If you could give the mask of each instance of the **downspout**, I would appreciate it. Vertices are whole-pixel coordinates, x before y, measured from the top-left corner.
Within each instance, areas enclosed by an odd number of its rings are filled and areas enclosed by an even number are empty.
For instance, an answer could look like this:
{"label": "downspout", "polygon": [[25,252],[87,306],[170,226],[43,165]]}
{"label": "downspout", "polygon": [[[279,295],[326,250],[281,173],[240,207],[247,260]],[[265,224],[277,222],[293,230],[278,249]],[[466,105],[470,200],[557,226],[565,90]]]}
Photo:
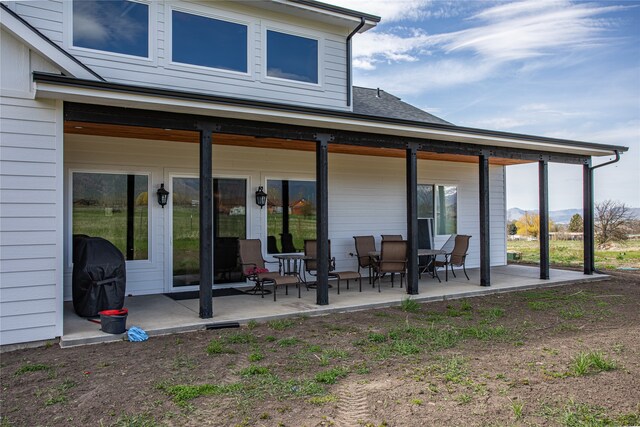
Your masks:
{"label": "downspout", "polygon": [[[614,150],[616,158],[610,161],[594,166],[589,167],[590,171],[591,187],[591,191],[593,191],[593,171],[598,168],[610,165],[611,164],[616,163],[620,160],[621,156],[618,150]],[[592,269],[595,272],[599,274],[608,274],[595,268],[595,249],[593,246],[591,249],[593,255],[592,260],[593,264]],[[592,217],[592,227],[596,223]],[[595,235],[595,231],[592,231],[592,234]],[[592,197],[592,204],[593,202],[593,195]],[[593,212],[593,207],[591,208],[592,212]]]}
{"label": "downspout", "polygon": [[351,40],[354,35],[365,25],[365,18],[361,16],[360,20],[360,24],[347,36],[346,40],[347,48],[346,59],[347,81],[347,94],[346,105],[351,107],[352,83],[352,77],[351,44]]}

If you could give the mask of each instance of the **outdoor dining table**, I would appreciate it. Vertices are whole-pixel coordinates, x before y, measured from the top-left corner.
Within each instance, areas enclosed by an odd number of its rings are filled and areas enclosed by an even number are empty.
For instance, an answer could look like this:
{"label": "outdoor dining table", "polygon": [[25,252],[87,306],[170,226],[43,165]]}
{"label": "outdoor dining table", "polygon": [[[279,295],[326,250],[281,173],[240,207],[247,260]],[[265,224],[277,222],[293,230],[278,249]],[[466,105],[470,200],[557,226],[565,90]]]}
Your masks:
{"label": "outdoor dining table", "polygon": [[303,262],[306,257],[303,253],[285,253],[281,254],[272,254],[273,258],[277,259],[279,263],[279,271],[284,275],[299,275],[301,271]]}
{"label": "outdoor dining table", "polygon": [[[447,255],[447,251],[440,249],[418,249],[418,257],[423,256],[427,256],[431,258],[430,263],[421,271],[423,272],[431,268],[432,277],[437,278],[439,282],[441,282],[437,270],[433,264],[437,255]],[[380,257],[380,251],[370,251],[368,254],[370,258],[377,259]]]}

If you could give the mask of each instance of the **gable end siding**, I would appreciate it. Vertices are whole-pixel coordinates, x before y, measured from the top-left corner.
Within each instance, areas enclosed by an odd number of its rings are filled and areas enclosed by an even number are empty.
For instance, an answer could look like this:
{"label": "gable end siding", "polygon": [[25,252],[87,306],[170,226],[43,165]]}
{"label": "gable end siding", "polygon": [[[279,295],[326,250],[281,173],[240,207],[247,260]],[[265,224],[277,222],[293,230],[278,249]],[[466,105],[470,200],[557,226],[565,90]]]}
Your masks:
{"label": "gable end siding", "polygon": [[17,40],[3,31],[1,39],[3,52],[0,106],[0,243],[0,345],[51,339],[62,335],[62,193],[55,190],[61,188],[62,170],[62,106],[60,102],[30,99],[29,85],[18,84],[24,79],[27,83],[34,65],[40,70],[52,67],[32,52],[17,47]]}

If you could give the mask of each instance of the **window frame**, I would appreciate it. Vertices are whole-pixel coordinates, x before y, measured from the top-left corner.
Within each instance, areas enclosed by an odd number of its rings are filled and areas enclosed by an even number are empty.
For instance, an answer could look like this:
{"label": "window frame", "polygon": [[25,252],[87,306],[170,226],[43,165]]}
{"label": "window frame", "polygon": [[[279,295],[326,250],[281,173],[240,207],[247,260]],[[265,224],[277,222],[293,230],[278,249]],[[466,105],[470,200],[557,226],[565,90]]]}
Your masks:
{"label": "window frame", "polygon": [[[172,4],[167,2],[165,9],[165,26],[165,54],[166,62],[165,66],[169,69],[192,72],[197,71],[205,74],[227,76],[231,75],[236,78],[253,79],[253,75],[255,52],[253,39],[254,27],[253,22],[245,16],[218,9],[214,11],[209,7],[205,7],[194,4]],[[247,71],[243,72],[194,64],[173,61],[173,11],[236,24],[243,25],[247,28],[247,38],[246,42],[247,52]]]}
{"label": "window frame", "polygon": [[[261,176],[260,182],[268,195],[268,181],[271,180],[282,181],[286,180],[291,181],[300,181],[316,183],[317,181],[315,176],[291,174],[284,173],[278,174],[277,173],[273,175],[270,174]],[[262,228],[259,237],[262,244],[262,249],[265,259],[272,261],[278,261],[272,256],[274,255],[268,253],[267,248],[268,226],[268,210],[265,206],[260,212],[261,220],[260,220]],[[253,204],[255,207],[255,199]]]}
{"label": "window frame", "polygon": [[[174,287],[173,282],[173,198],[171,194],[173,193],[173,178],[199,178],[199,173],[197,169],[181,168],[165,168],[164,173],[163,181],[170,194],[167,204],[164,209],[169,209],[164,217],[165,224],[163,234],[164,241],[166,242],[163,248],[164,254],[164,273],[163,271],[165,293],[188,291],[198,290],[199,286],[195,285]],[[246,239],[252,238],[252,220],[255,201],[252,190],[253,186],[252,182],[253,180],[252,175],[239,170],[235,171],[220,169],[213,174],[212,179],[242,179],[246,180],[246,211],[245,215],[246,225]],[[248,281],[241,282],[220,284],[220,285],[213,284],[214,288],[234,287],[248,283]]]}
{"label": "window frame", "polygon": [[69,243],[66,252],[67,260],[65,264],[68,269],[73,268],[73,201],[74,197],[73,190],[74,174],[79,173],[125,175],[138,175],[147,176],[147,212],[148,216],[147,221],[147,235],[148,255],[147,259],[135,260],[125,260],[127,268],[137,269],[152,268],[155,266],[155,257],[153,233],[152,231],[155,224],[153,222],[154,215],[153,214],[154,202],[156,202],[155,192],[151,193],[153,186],[153,175],[151,171],[144,169],[93,168],[89,167],[69,167],[67,171],[68,182],[67,186],[69,198],[66,202],[67,214],[67,229],[65,233]]}
{"label": "window frame", "polygon": [[[262,40],[261,58],[262,60],[262,79],[263,83],[276,84],[307,89],[324,90],[324,69],[322,59],[324,56],[324,39],[322,34],[313,31],[279,23],[263,21],[261,36]],[[314,83],[271,76],[268,75],[268,51],[267,32],[272,31],[293,36],[315,40],[318,44],[317,55],[317,60],[318,66],[317,70],[318,76],[318,82]]]}
{"label": "window frame", "polygon": [[156,13],[156,2],[149,0],[125,0],[134,3],[145,4],[148,8],[148,32],[147,36],[148,42],[148,54],[146,57],[115,52],[78,46],[75,46],[73,40],[73,22],[74,18],[73,9],[73,3],[78,0],[65,1],[65,11],[68,17],[65,28],[66,32],[66,36],[64,39],[66,48],[71,51],[76,51],[81,53],[106,55],[108,60],[110,57],[114,57],[138,61],[142,63],[155,63],[156,55],[157,24]]}
{"label": "window frame", "polygon": [[445,182],[437,181],[435,182],[418,182],[418,185],[427,185],[433,187],[433,217],[435,229],[435,233],[434,237],[441,236],[450,236],[454,233],[440,233],[437,217],[438,211],[438,203],[436,195],[437,191],[437,187],[456,187],[456,208],[455,212],[456,218],[456,234],[458,234],[459,228],[459,202],[460,186],[459,182]]}

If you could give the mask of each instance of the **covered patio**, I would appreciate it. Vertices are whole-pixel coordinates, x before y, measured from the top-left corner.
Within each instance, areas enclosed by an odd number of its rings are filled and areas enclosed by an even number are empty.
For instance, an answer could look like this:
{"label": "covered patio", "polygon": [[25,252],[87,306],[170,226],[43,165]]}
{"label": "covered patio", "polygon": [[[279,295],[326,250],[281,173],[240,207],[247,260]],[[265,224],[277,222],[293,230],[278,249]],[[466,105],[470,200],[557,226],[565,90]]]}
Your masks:
{"label": "covered patio", "polygon": [[[329,289],[331,306],[315,304],[315,291],[302,289],[302,298],[297,299],[297,289],[289,288],[289,296],[280,291],[276,303],[267,295],[264,299],[254,295],[242,295],[213,298],[215,319],[198,319],[199,299],[176,301],[164,295],[152,295],[128,297],[124,305],[131,311],[126,325],[142,327],[150,336],[224,327],[246,324],[251,320],[262,322],[283,317],[328,315],[334,313],[400,305],[405,298],[423,302],[476,297],[497,293],[558,286],[581,281],[592,282],[607,279],[605,275],[585,275],[578,271],[552,269],[552,279],[540,279],[539,268],[531,266],[508,265],[491,268],[492,287],[480,287],[480,269],[468,269],[470,280],[466,280],[463,274],[458,274],[456,278],[450,275],[449,281],[440,283],[429,276],[423,276],[420,280],[420,294],[408,296],[405,289],[397,285],[392,289],[388,279],[383,280],[382,293],[369,285],[367,279],[363,277],[362,292],[358,292],[358,282],[352,282],[349,291],[343,282],[339,296],[335,286]],[[122,336],[109,334],[100,331],[100,326],[76,315],[71,302],[66,302],[64,308],[64,333],[59,344],[64,347],[122,340]]]}

